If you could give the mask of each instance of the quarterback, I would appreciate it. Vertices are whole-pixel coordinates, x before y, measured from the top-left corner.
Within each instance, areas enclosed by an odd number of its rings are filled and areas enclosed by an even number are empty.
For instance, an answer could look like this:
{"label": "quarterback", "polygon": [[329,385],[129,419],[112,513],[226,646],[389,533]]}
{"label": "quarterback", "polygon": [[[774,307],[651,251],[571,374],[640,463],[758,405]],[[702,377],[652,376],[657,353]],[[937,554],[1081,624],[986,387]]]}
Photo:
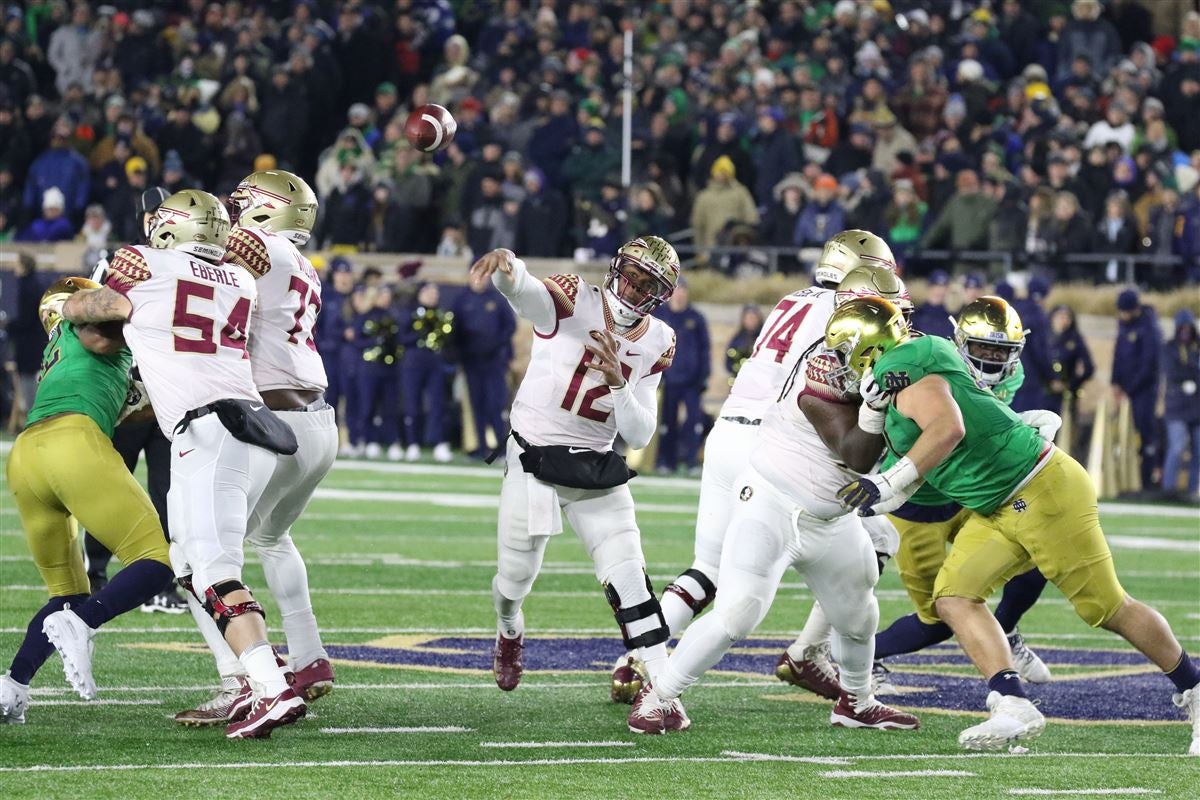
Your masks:
{"label": "quarterback", "polygon": [[675,249],[662,238],[650,236],[626,242],[615,254],[603,287],[589,285],[576,275],[555,275],[539,281],[510,250],[495,250],[481,257],[471,268],[472,281],[491,280],[519,315],[533,322],[535,335],[529,366],[513,402],[505,472],[499,506],[497,573],[492,584],[498,627],[493,667],[498,687],[510,692],[521,680],[524,622],[521,606],[538,573],[549,538],[562,532],[563,513],[588,551],[629,651],[636,652],[652,676],[666,659],[667,624],[647,577],[632,495],[626,483],[633,474],[612,447],[618,434],[634,449],[647,445],[657,427],[657,391],[662,372],[672,364],[675,338],[669,326],[649,314],[673,293],[681,270]]}
{"label": "quarterback", "polygon": [[[34,561],[48,589],[51,599],[35,614],[8,672],[0,678],[0,723],[24,723],[31,679],[56,647],[60,652],[68,682],[87,701],[97,694],[90,664],[94,630],[114,617],[144,603],[171,579],[168,552],[161,524],[146,492],[125,467],[111,440],[129,388],[130,351],[119,338],[111,338],[93,325],[76,325],[61,318],[60,309],[65,299],[79,290],[100,287],[84,278],[65,278],[52,285],[41,299],[40,318],[49,336],[38,378],[38,387],[26,430],[15,440],[7,466],[7,477]],[[82,524],[126,565],[107,585],[91,597],[75,521]]]}
{"label": "quarterback", "polygon": [[1200,755],[1200,674],[1159,612],[1128,596],[1120,584],[1100,525],[1095,491],[1084,469],[983,387],[948,340],[931,336],[910,338],[906,329],[891,324],[900,313],[886,301],[870,298],[850,302],[831,319],[825,345],[841,358],[840,376],[848,388],[859,387],[865,404],[884,411],[886,447],[900,459],[884,472],[850,481],[838,492],[843,504],[867,514],[894,509],[924,482],[972,512],[958,533],[933,588],[934,609],[987,681],[990,718],[961,732],[958,743],[967,749],[996,749],[1041,735],[1045,718],[1026,696],[1002,629],[985,605],[987,599],[1002,582],[1035,566],[1059,588],[1085,622],[1118,633],[1163,670],[1178,690],[1173,702],[1188,711],[1193,726],[1190,754]]}

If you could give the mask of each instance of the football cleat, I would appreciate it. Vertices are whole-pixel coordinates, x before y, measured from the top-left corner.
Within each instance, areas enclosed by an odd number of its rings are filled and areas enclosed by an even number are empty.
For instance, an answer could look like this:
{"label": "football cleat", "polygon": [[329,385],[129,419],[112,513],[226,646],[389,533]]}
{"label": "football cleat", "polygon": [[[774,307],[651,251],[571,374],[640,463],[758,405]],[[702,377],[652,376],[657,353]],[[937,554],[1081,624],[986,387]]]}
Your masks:
{"label": "football cleat", "polygon": [[650,684],[646,683],[637,695],[628,718],[628,728],[632,733],[653,734],[662,734],[670,732],[687,730],[691,724],[679,698],[667,699],[659,697]]}
{"label": "football cleat", "polygon": [[919,720],[916,716],[883,704],[870,695],[863,701],[859,701],[857,697],[842,690],[838,700],[831,713],[830,722],[834,727],[857,728],[868,728],[882,730],[915,730],[919,728]]}
{"label": "football cleat", "polygon": [[801,660],[794,660],[786,650],[782,653],[776,666],[775,675],[779,680],[805,689],[827,699],[837,700],[841,693],[836,665],[832,662],[829,643],[825,642],[818,645],[805,648]]}
{"label": "football cleat", "polygon": [[366,445],[363,451],[365,458],[375,460],[381,458],[384,452],[382,446],[374,441]]}
{"label": "football cleat", "polygon": [[989,719],[961,732],[958,739],[960,746],[969,750],[1002,750],[1015,742],[1036,739],[1045,729],[1045,718],[1029,699],[1005,695],[992,691],[987,698],[987,706],[991,715]]}
{"label": "football cleat", "polygon": [[167,591],[157,594],[142,605],[139,609],[144,613],[164,613],[174,615],[189,613],[189,608],[185,599],[175,589],[168,589]]}
{"label": "football cleat", "polygon": [[321,657],[295,672],[293,680],[289,681],[297,693],[301,695],[305,701],[310,702],[329,694],[333,690],[334,680],[334,671],[329,661]]}
{"label": "football cleat", "polygon": [[433,458],[435,462],[442,463],[450,463],[453,459],[453,454],[448,443],[443,442],[436,445],[433,450]]}
{"label": "football cleat", "polygon": [[1018,629],[1014,628],[1013,633],[1006,635],[1012,654],[1014,665],[1021,679],[1030,683],[1048,683],[1051,679],[1051,673],[1049,669],[1039,656],[1028,647]]}
{"label": "football cleat", "polygon": [[[1200,684],[1185,692],[1174,695],[1172,699],[1175,705],[1185,710],[1192,725],[1192,739],[1188,754],[1192,756],[1200,756]],[[0,713],[2,713],[2,705],[0,705]],[[0,698],[4,697],[0,693]]]}
{"label": "football cleat", "polygon": [[403,460],[404,451],[398,443],[393,443],[386,449],[386,457],[389,461],[396,462]]}
{"label": "football cleat", "polygon": [[494,650],[493,669],[496,682],[499,688],[504,691],[513,691],[520,682],[523,672],[523,634],[511,639],[498,634]]}
{"label": "football cleat", "polygon": [[404,457],[407,462],[415,462],[420,460],[421,454],[420,447],[416,444],[410,444],[405,451]]}
{"label": "football cleat", "polygon": [[253,703],[253,692],[246,676],[230,676],[222,678],[222,684],[213,697],[194,708],[177,713],[174,718],[177,723],[187,727],[205,727],[232,723],[243,719],[249,712]]}
{"label": "football cleat", "polygon": [[65,676],[72,687],[85,701],[95,699],[97,691],[92,672],[93,639],[95,632],[68,607],[47,616],[43,624],[43,632],[59,653],[62,658]]}
{"label": "football cleat", "polygon": [[289,687],[279,694],[269,697],[259,697],[255,699],[248,713],[240,720],[227,725],[225,734],[226,738],[269,738],[272,731],[276,728],[294,723],[306,715],[307,707],[304,701],[293,688]]}
{"label": "football cleat", "polygon": [[6,672],[0,679],[0,724],[25,724],[25,712],[29,704],[29,686],[16,681]]}
{"label": "football cleat", "polygon": [[896,686],[892,683],[891,676],[891,672],[880,660],[873,663],[871,679],[872,683],[872,693],[876,695],[896,695],[900,693]]}
{"label": "football cleat", "polygon": [[631,656],[625,655],[618,659],[612,672],[610,697],[612,702],[629,705],[633,703],[637,695],[648,680],[648,674],[644,665],[641,661]]}

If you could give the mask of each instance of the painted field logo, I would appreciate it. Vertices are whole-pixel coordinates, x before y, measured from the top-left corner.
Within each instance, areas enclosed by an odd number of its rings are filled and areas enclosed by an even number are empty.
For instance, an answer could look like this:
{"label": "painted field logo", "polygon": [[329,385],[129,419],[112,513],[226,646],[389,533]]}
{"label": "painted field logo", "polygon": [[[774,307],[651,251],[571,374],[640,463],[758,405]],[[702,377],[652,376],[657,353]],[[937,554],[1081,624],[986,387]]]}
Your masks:
{"label": "painted field logo", "polygon": [[[1170,684],[1142,657],[1133,651],[1078,649],[1039,646],[1036,651],[1056,673],[1052,683],[1027,687],[1047,717],[1090,722],[1113,721],[1177,721],[1181,718],[1170,702]],[[490,674],[493,636],[442,636],[421,634],[389,636],[367,644],[326,646],[332,659],[362,666],[417,669],[464,674]],[[938,646],[919,654],[889,660],[893,682],[902,694],[901,705],[938,710],[978,712],[983,706],[986,688],[960,650],[952,646]],[[603,677],[622,650],[616,637],[527,637],[524,659],[527,673],[587,673],[596,675],[598,692],[608,691]],[[776,657],[791,640],[755,638],[745,640],[721,660],[713,671],[718,674],[767,680],[772,675]]]}

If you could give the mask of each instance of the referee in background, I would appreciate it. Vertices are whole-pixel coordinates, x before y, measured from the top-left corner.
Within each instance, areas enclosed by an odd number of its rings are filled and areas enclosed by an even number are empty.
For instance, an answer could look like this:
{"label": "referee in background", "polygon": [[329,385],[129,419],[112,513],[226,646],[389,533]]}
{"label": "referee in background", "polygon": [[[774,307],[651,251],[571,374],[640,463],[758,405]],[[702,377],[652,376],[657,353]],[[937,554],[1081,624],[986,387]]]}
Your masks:
{"label": "referee in background", "polygon": [[[170,484],[170,446],[152,414],[143,415],[136,413],[116,427],[112,442],[131,473],[135,471],[141,451],[145,452],[148,477],[148,493],[169,541],[170,537],[167,514],[167,496]],[[89,533],[84,536],[90,592],[94,594],[107,583],[107,568],[113,554]],[[158,612],[172,614],[188,613],[187,603],[177,590],[173,579],[165,585],[160,592],[140,607],[142,611],[148,613]],[[169,195],[162,187],[152,187],[141,194],[136,212],[141,220],[144,237],[148,238],[148,225],[151,217]]]}

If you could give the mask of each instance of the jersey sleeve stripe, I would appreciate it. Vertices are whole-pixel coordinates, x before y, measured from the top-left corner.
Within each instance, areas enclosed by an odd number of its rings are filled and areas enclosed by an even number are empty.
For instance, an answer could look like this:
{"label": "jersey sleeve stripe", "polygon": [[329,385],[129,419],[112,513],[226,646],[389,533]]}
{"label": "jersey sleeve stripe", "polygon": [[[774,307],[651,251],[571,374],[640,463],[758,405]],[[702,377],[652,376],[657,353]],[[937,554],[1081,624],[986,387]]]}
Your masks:
{"label": "jersey sleeve stripe", "polygon": [[254,232],[244,228],[235,228],[229,234],[226,245],[227,252],[224,261],[245,268],[253,274],[256,279],[264,276],[271,268],[270,256],[264,241]]}
{"label": "jersey sleeve stripe", "polygon": [[570,275],[553,275],[543,280],[544,284],[548,289],[554,305],[557,320],[561,320],[572,316],[575,310],[579,281],[578,276]]}
{"label": "jersey sleeve stripe", "polygon": [[122,247],[113,257],[109,264],[105,285],[124,296],[137,285],[149,279],[151,274],[147,261],[141,253],[130,247]]}
{"label": "jersey sleeve stripe", "polygon": [[666,352],[660,355],[648,374],[651,375],[663,372],[672,365],[676,347],[673,343]]}

